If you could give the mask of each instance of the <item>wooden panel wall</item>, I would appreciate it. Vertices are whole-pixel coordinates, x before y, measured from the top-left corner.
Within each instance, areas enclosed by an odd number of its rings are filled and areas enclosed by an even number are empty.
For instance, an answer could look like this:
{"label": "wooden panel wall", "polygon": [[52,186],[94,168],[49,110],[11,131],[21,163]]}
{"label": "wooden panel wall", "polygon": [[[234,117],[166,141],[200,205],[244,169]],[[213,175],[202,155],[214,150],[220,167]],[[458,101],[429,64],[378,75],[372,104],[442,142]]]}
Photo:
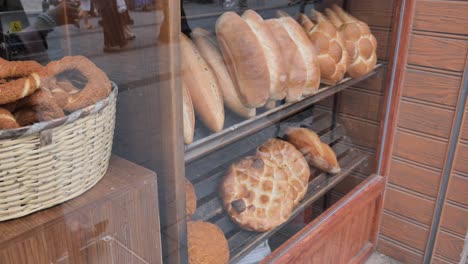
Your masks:
{"label": "wooden panel wall", "polygon": [[[436,202],[439,195],[442,173],[446,165],[447,153],[463,78],[468,50],[468,1],[416,0],[407,62],[404,69],[404,79],[399,107],[397,126],[382,218],[378,248],[381,252],[405,263],[422,263],[427,250],[427,245],[433,219]],[[442,216],[440,228],[434,251],[433,263],[454,263],[459,261],[463,239],[468,227],[468,208],[466,198],[468,191],[468,131],[463,134],[465,138],[460,139],[459,150],[456,157],[455,169],[451,176],[449,189]]]}
{"label": "wooden panel wall", "polygon": [[[378,42],[378,48],[377,53],[379,62],[385,65],[379,70],[376,75],[347,89],[340,94],[339,103],[339,123],[344,127],[347,136],[353,145],[367,155],[369,161],[366,166],[358,169],[353,175],[351,181],[344,181],[337,186],[333,191],[331,202],[337,201],[341,197],[367,177],[376,171],[376,156],[377,148],[379,144],[378,140],[383,103],[384,90],[386,85],[388,57],[389,57],[390,41],[392,35],[393,19],[395,7],[395,1],[381,0],[349,0],[346,8],[351,14],[367,23],[370,27]],[[330,98],[318,104],[318,108],[322,110],[331,111],[334,98]]]}

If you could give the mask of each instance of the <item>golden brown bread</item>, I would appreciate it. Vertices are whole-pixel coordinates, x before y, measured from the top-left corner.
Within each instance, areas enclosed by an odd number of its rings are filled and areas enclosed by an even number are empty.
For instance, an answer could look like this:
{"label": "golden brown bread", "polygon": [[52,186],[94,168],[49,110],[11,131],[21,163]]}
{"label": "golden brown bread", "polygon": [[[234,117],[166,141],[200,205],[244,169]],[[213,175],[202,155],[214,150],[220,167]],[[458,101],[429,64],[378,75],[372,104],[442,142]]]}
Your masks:
{"label": "golden brown bread", "polygon": [[232,164],[227,171],[222,183],[220,192],[223,202],[224,208],[230,216],[232,220],[244,229],[262,232],[269,230],[285,222],[290,217],[294,203],[294,199],[290,190],[288,180],[288,170],[275,164],[267,159],[260,156],[250,156],[242,159]]}
{"label": "golden brown bread", "polygon": [[222,97],[216,77],[197,49],[195,45],[188,37],[181,33],[180,38],[181,52],[183,61],[182,66],[182,75],[183,81],[188,89],[194,108],[197,114],[208,128],[214,132],[218,132],[222,130],[224,125],[224,107]]}
{"label": "golden brown bread", "polygon": [[197,205],[197,199],[194,187],[188,179],[185,179],[185,183],[186,203],[186,211],[187,219],[191,219],[192,215],[195,213]]}
{"label": "golden brown bread", "polygon": [[187,224],[188,248],[189,264],[227,264],[230,258],[229,253],[230,253],[227,241],[223,233],[220,228],[213,224],[208,222],[194,221],[189,221]]}
{"label": "golden brown bread", "polygon": [[300,54],[299,48],[285,29],[280,23],[279,19],[270,19],[265,21],[283,52],[283,57],[284,65],[287,71],[287,83],[286,81],[287,93],[286,100],[289,102],[297,101],[301,98],[306,85],[307,75],[306,63],[304,59]]}
{"label": "golden brown bread", "polygon": [[183,99],[183,119],[184,139],[184,143],[187,144],[191,144],[193,141],[194,136],[195,120],[194,111],[192,101],[188,90],[183,80],[181,80],[182,85]]}
{"label": "golden brown bread", "polygon": [[18,128],[20,127],[15,118],[10,111],[2,107],[0,107],[0,130],[5,129],[11,129]]}
{"label": "golden brown bread", "polygon": [[256,35],[266,56],[270,82],[269,89],[270,93],[269,98],[271,100],[281,100],[285,98],[287,93],[286,86],[286,82],[287,74],[283,64],[283,57],[280,48],[268,26],[264,22],[261,16],[252,10],[247,10],[243,13],[242,17],[252,29]]}
{"label": "golden brown bread", "polygon": [[216,41],[213,35],[209,32],[201,28],[195,28],[192,32],[192,37],[200,52],[213,71],[217,79],[219,85],[222,91],[224,101],[226,106],[235,113],[243,117],[248,118],[252,117],[256,115],[256,109],[246,107],[241,101],[233,82],[223,61],[222,55],[218,49]]}
{"label": "golden brown bread", "polygon": [[315,48],[310,40],[307,35],[301,27],[293,18],[288,16],[279,18],[280,23],[286,30],[296,45],[299,49],[300,56],[302,57],[305,62],[306,66],[306,82],[304,90],[303,95],[307,96],[315,93],[319,87],[321,74],[320,73],[320,66],[319,61],[317,57],[317,53]]}
{"label": "golden brown bread", "polygon": [[351,77],[356,78],[365,75],[374,69],[377,61],[377,56],[376,52],[377,48],[377,42],[375,38],[372,34],[368,25],[352,16],[336,5],[333,5],[333,10],[329,9],[326,10],[328,16],[333,18],[334,24],[340,31],[344,39],[349,58],[349,64],[347,72]]}
{"label": "golden brown bread", "polygon": [[324,171],[335,174],[340,172],[341,170],[337,161],[336,155],[330,147],[326,144],[321,142],[320,138],[316,133],[309,129],[305,128],[296,128],[288,128],[286,135],[287,141],[294,145],[297,149],[301,151],[309,160],[312,166]]}
{"label": "golden brown bread", "polygon": [[308,16],[303,13],[300,13],[298,19],[298,21],[303,28],[306,33],[310,32],[315,25]]}
{"label": "golden brown bread", "polygon": [[[330,21],[321,13],[313,9],[313,14],[317,22],[308,33],[310,39],[317,50],[317,54],[320,66],[321,82],[331,85],[335,85],[342,80],[346,72],[348,64],[348,58],[347,51],[344,45],[344,42],[340,33]],[[308,24],[303,22],[303,26]],[[302,17],[303,21],[305,19],[303,15]]]}
{"label": "golden brown bread", "polygon": [[244,105],[248,107],[260,107],[264,105],[269,98],[270,76],[266,55],[255,33],[245,20],[233,12],[226,12],[219,17],[216,23],[216,33],[219,45],[226,65],[237,90],[239,97]]}
{"label": "golden brown bread", "polygon": [[291,144],[285,141],[272,138],[260,146],[257,151],[257,155],[262,157],[274,166],[276,166],[284,169],[288,175],[289,192],[291,193],[294,201],[294,206],[296,206],[304,197],[307,191],[310,174],[310,170],[306,160],[301,153]]}

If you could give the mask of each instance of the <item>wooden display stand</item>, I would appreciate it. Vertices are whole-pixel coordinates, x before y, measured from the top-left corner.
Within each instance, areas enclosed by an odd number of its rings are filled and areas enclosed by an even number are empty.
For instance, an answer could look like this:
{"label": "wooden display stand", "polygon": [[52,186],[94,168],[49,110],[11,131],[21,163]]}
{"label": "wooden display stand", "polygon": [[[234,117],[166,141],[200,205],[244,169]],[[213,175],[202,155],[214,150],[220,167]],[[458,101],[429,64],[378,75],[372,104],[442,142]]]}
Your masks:
{"label": "wooden display stand", "polygon": [[114,263],[161,263],[161,250],[157,186],[155,173],[123,159],[113,156],[106,174],[100,182],[90,190],[79,197],[57,206],[21,218],[0,223],[0,263],[18,264],[29,263],[41,264],[58,263],[97,263],[101,264]]}

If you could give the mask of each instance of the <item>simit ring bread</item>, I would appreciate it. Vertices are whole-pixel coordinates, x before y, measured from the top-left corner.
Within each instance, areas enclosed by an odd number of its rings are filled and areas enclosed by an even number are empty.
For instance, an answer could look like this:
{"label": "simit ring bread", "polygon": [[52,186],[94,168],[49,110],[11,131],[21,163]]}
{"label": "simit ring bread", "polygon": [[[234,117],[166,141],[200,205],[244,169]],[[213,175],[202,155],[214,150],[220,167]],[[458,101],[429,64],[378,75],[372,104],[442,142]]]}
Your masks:
{"label": "simit ring bread", "polygon": [[196,221],[189,221],[187,224],[188,248],[189,264],[226,264],[229,262],[230,254],[228,243],[223,233],[218,226],[208,222]]}
{"label": "simit ring bread", "polygon": [[334,174],[339,173],[341,170],[338,163],[336,155],[330,147],[326,144],[322,142],[317,134],[311,130],[306,128],[296,128],[288,128],[286,132],[287,140],[303,153],[306,157],[310,159],[311,165],[321,170]]}
{"label": "simit ring bread", "polygon": [[292,212],[294,200],[290,191],[288,180],[288,170],[275,164],[267,159],[260,156],[250,156],[242,159],[232,164],[228,170],[222,183],[220,191],[224,207],[231,219],[243,229],[263,232],[272,229],[288,220]]}
{"label": "simit ring bread", "polygon": [[287,172],[290,191],[293,197],[295,207],[303,198],[307,191],[310,174],[310,170],[307,162],[300,151],[299,151],[291,144],[283,140],[272,138],[260,146],[257,151],[257,155],[262,157],[264,161],[270,162],[272,167],[276,166],[282,168]]}
{"label": "simit ring bread", "polygon": [[18,128],[20,127],[15,118],[11,113],[11,112],[4,108],[0,107],[0,130],[3,129],[11,129]]}
{"label": "simit ring bread", "polygon": [[69,70],[78,70],[87,80],[85,87],[78,92],[70,95],[66,102],[62,102],[64,111],[68,112],[72,112],[86,107],[92,105],[105,98],[108,97],[111,91],[111,83],[106,74],[101,70],[92,62],[84,56],[67,56],[58,61],[50,62],[46,67],[46,73],[49,78],[49,83],[56,79],[52,77]]}

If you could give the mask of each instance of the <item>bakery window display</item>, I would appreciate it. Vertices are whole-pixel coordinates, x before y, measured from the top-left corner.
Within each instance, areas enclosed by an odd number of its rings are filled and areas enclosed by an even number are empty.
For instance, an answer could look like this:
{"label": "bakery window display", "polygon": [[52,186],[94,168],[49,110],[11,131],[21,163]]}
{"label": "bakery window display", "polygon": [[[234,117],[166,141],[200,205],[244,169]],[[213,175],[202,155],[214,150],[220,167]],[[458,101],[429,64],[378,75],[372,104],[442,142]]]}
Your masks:
{"label": "bakery window display", "polygon": [[33,61],[7,61],[0,58],[0,196],[2,203],[0,210],[0,221],[17,218],[64,202],[80,195],[95,185],[106,173],[111,153],[115,121],[117,90],[105,73],[84,56],[68,56],[43,66]]}
{"label": "bakery window display", "polygon": [[[306,101],[309,106],[371,75],[376,66],[376,42],[367,25],[334,6],[334,11],[327,9],[327,16],[312,9],[312,19],[305,14],[300,13],[297,21],[286,12],[280,11],[276,12],[276,17],[265,19],[253,10],[246,10],[241,15],[231,11],[223,13],[217,20],[213,30],[214,34],[206,29],[198,27],[192,31],[191,37],[195,45],[185,36],[181,36],[182,54],[183,82],[188,88],[197,118],[193,133],[190,125],[186,125],[186,152],[202,147],[210,148],[211,142],[221,141],[225,143],[227,134],[234,133],[242,126],[255,126],[255,123],[269,115],[275,115],[295,103]],[[323,93],[328,90],[332,90],[328,96]],[[353,78],[344,78],[346,73]],[[189,111],[190,107],[186,106],[184,111]]]}

